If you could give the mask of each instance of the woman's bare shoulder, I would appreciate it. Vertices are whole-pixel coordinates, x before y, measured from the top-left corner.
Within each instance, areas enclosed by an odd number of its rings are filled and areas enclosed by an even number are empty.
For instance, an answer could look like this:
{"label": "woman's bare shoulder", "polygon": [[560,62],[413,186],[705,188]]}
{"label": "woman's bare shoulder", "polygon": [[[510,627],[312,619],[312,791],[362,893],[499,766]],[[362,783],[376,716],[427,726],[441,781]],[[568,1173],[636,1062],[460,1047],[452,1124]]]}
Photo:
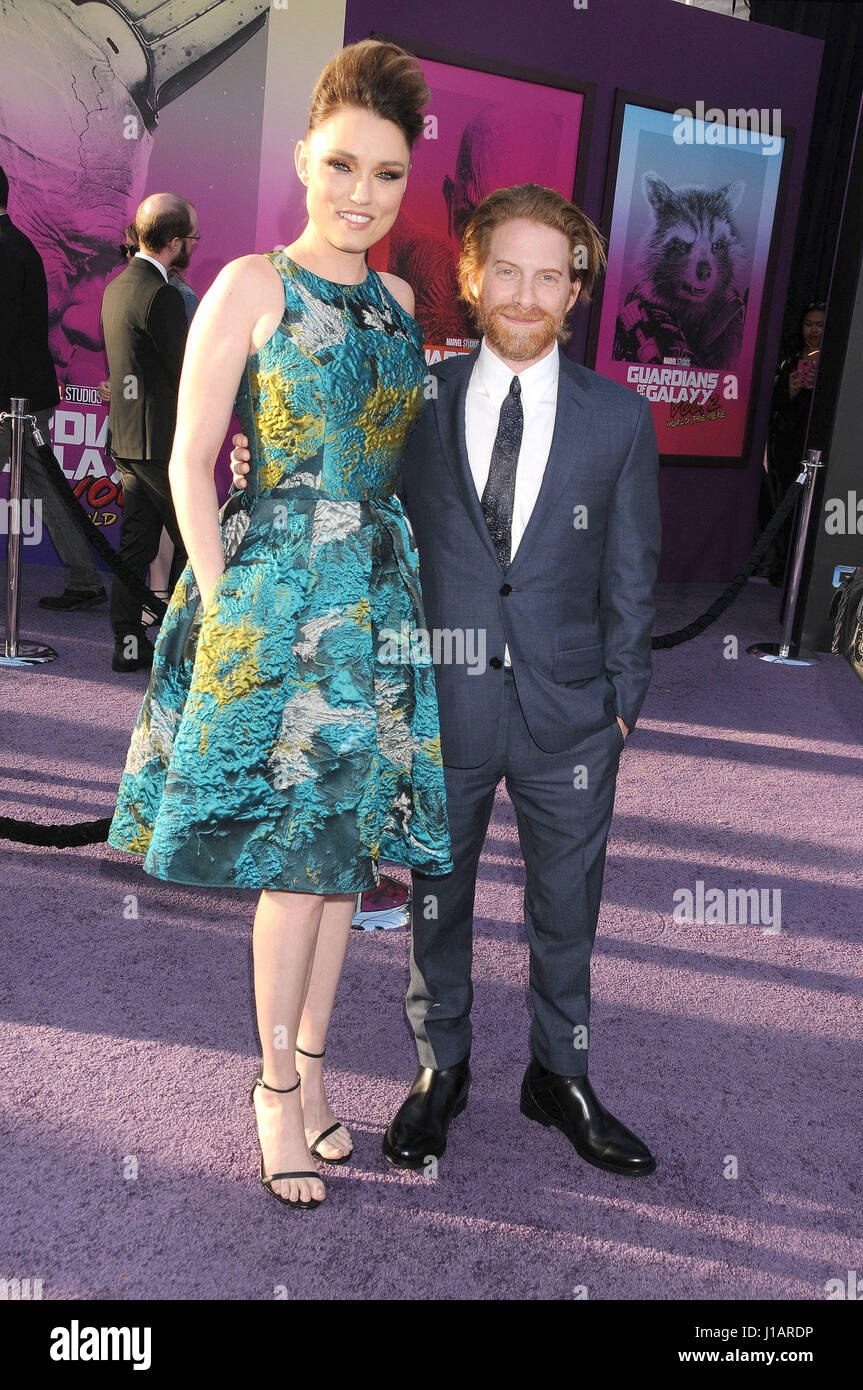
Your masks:
{"label": "woman's bare shoulder", "polygon": [[253,256],[239,256],[223,267],[218,278],[224,277],[231,285],[281,285],[282,278],[272,261],[266,256],[258,256],[254,253]]}
{"label": "woman's bare shoulder", "polygon": [[263,254],[248,254],[228,262],[219,273],[213,285],[219,284],[228,292],[259,289],[264,291],[281,288],[281,278],[273,263]]}
{"label": "woman's bare shoulder", "polygon": [[203,324],[217,321],[225,327],[232,327],[250,339],[259,336],[261,321],[274,317],[278,321],[284,306],[284,288],[279,273],[265,256],[252,254],[240,257],[228,262],[219,272],[203,299],[193,322],[201,315]]}
{"label": "woman's bare shoulder", "polygon": [[415,295],[410,285],[403,279],[391,273],[380,271],[379,275],[387,290],[408,314],[413,315],[415,306]]}

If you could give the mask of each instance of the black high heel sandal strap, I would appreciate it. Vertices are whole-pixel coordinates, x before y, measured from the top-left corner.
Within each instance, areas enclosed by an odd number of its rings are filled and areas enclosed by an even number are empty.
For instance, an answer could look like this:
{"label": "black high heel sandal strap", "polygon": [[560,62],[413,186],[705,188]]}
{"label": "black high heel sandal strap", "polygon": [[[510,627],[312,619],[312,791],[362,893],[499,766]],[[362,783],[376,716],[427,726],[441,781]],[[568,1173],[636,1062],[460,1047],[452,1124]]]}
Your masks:
{"label": "black high heel sandal strap", "polygon": [[256,1083],[264,1088],[282,1094],[292,1093],[301,1083],[301,1078],[298,1074],[297,1082],[292,1087],[284,1089],[274,1088],[263,1082],[261,1073],[255,1079]]}
{"label": "black high heel sandal strap", "polygon": [[301,1053],[302,1055],[313,1058],[322,1058],[325,1054],[326,1048],[320,1053],[312,1053],[306,1051],[297,1045],[295,1050]]}
{"label": "black high heel sandal strap", "polygon": [[320,1180],[320,1174],[317,1172],[302,1171],[304,1172],[294,1172],[278,1173],[261,1179],[263,1182],[267,1183],[282,1179],[289,1179],[305,1177],[312,1177]]}
{"label": "black high heel sandal strap", "polygon": [[343,1127],[341,1122],[337,1122],[321,1133],[316,1139],[310,1149],[310,1153],[314,1156],[318,1156],[318,1147],[322,1141],[326,1139],[330,1134]]}

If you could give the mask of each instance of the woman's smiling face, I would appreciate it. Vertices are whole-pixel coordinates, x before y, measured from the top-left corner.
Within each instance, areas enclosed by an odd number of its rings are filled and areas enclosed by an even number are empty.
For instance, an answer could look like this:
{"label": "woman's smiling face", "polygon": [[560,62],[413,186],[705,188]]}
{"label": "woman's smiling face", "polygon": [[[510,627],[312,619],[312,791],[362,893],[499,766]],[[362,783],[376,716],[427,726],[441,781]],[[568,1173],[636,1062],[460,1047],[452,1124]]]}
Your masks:
{"label": "woman's smiling face", "polygon": [[350,107],[336,112],[298,144],[296,152],[297,172],[308,188],[306,203],[309,216],[320,235],[335,249],[350,252],[362,252],[385,236],[393,225],[405,191],[411,153],[405,135],[396,124],[363,109]]}

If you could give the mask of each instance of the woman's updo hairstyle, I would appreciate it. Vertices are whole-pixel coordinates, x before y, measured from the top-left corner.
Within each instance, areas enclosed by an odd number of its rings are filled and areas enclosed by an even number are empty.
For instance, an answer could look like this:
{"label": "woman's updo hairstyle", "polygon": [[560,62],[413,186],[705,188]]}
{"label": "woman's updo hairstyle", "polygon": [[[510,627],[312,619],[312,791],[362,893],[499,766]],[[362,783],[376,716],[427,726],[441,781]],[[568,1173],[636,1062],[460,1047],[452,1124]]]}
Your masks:
{"label": "woman's updo hairstyle", "polygon": [[423,73],[415,58],[396,44],[369,39],[345,47],[325,67],[318,80],[312,98],[308,128],[312,132],[339,110],[348,107],[359,107],[398,125],[411,149],[424,127],[422,107],[428,103],[430,95]]}

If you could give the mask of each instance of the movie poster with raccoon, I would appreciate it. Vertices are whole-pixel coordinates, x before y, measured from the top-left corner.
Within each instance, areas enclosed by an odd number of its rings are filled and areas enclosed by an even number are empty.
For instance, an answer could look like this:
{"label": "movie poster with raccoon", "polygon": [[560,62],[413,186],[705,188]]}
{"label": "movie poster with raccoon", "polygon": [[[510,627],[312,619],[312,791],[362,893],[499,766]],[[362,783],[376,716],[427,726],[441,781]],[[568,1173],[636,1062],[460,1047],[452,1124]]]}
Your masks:
{"label": "movie poster with raccoon", "polygon": [[600,301],[596,296],[589,349],[594,369],[644,395],[650,401],[662,463],[746,466],[751,420],[760,380],[761,328],[769,301],[773,243],[778,225],[788,138],[778,130],[779,112],[704,111],[703,103],[660,110],[634,103],[619,93],[615,124],[617,158],[609,172],[602,229],[608,238],[608,267]]}

